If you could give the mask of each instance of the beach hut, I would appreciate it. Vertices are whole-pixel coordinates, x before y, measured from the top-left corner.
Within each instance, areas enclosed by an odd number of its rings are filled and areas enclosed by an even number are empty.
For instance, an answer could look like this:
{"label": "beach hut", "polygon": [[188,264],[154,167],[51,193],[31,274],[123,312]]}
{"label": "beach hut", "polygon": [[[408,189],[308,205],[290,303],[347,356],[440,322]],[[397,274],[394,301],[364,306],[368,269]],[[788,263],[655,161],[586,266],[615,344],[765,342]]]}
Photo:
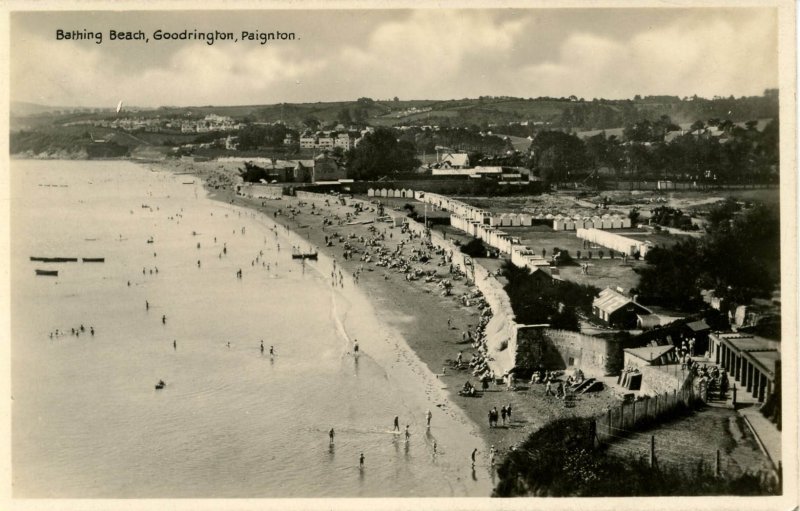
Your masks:
{"label": "beach hut", "polygon": [[405,197],[408,198],[413,198],[415,197],[415,193],[414,190],[410,189],[406,189],[406,192]]}
{"label": "beach hut", "polygon": [[379,190],[379,197],[388,197],[388,190],[385,188],[383,188]]}
{"label": "beach hut", "polygon": [[528,213],[524,213],[520,214],[520,225],[523,226],[531,226],[532,224],[532,216]]}
{"label": "beach hut", "polygon": [[622,228],[630,228],[631,226],[631,222],[630,218],[626,217],[623,217],[622,220]]}
{"label": "beach hut", "polygon": [[614,229],[618,229],[622,228],[622,220],[619,216],[614,216],[612,219],[612,228]]}
{"label": "beach hut", "polygon": [[521,225],[520,216],[519,214],[513,214],[509,216],[511,221],[510,225],[513,227],[518,227]]}
{"label": "beach hut", "polygon": [[602,218],[602,227],[604,230],[613,228],[613,223],[612,219],[610,217],[606,218]]}
{"label": "beach hut", "polygon": [[369,188],[367,192],[368,197],[374,197],[375,195],[375,189],[371,188]]}

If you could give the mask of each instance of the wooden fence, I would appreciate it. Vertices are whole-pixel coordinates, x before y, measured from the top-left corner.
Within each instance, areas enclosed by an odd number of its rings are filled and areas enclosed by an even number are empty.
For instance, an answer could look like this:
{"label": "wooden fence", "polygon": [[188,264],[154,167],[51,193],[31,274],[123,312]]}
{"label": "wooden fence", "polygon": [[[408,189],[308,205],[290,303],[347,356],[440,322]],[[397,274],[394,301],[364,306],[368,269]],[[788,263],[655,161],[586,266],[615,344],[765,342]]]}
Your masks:
{"label": "wooden fence", "polygon": [[694,406],[703,400],[702,389],[694,387],[693,378],[687,377],[680,389],[675,389],[671,392],[667,392],[628,403],[622,403],[617,407],[609,409],[605,414],[595,419],[595,431],[599,442],[608,442],[613,441],[614,437],[621,436],[622,432],[640,429],[659,420],[673,415],[678,408],[685,408]]}

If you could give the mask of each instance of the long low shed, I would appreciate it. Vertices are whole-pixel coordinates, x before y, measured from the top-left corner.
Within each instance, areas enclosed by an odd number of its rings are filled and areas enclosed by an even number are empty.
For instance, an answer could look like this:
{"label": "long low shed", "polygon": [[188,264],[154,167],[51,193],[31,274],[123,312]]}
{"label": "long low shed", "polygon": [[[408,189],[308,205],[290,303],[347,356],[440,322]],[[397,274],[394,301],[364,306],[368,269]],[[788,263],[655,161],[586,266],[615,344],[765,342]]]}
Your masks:
{"label": "long low shed", "polygon": [[646,243],[630,238],[599,229],[577,229],[577,237],[619,252],[632,256],[638,252],[642,257],[646,255],[649,247]]}

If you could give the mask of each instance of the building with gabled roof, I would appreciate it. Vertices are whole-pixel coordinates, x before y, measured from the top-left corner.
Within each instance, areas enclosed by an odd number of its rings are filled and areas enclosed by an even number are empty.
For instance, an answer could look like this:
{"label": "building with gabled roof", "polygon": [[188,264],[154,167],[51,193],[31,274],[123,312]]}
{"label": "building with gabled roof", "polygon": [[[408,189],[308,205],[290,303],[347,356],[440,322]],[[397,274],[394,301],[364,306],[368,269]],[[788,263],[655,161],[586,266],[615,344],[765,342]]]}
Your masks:
{"label": "building with gabled roof", "polygon": [[447,168],[469,168],[470,166],[469,158],[467,153],[447,153],[441,156],[440,163],[441,166]]}
{"label": "building with gabled roof", "polygon": [[637,303],[629,296],[609,287],[601,291],[593,302],[592,307],[593,314],[609,326],[630,329],[636,328],[638,319],[637,315],[653,313],[648,309]]}

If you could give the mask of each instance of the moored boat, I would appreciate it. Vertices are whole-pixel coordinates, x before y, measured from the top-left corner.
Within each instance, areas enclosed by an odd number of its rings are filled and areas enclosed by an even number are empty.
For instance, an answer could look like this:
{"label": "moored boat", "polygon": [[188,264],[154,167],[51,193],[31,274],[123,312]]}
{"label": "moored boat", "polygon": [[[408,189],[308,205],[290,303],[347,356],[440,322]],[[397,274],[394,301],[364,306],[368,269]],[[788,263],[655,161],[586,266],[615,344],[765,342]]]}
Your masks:
{"label": "moored boat", "polygon": [[36,275],[43,276],[58,276],[58,271],[56,270],[48,270],[36,269],[35,271]]}
{"label": "moored boat", "polygon": [[81,259],[84,263],[89,262],[99,262],[101,263],[105,261],[105,258],[103,257],[91,258],[85,257]]}
{"label": "moored boat", "polygon": [[304,259],[317,260],[318,255],[317,251],[312,253],[296,253],[292,254],[292,258],[295,259]]}
{"label": "moored boat", "polygon": [[79,258],[61,257],[37,257],[31,256],[29,260],[33,261],[50,263],[71,262],[77,262]]}

